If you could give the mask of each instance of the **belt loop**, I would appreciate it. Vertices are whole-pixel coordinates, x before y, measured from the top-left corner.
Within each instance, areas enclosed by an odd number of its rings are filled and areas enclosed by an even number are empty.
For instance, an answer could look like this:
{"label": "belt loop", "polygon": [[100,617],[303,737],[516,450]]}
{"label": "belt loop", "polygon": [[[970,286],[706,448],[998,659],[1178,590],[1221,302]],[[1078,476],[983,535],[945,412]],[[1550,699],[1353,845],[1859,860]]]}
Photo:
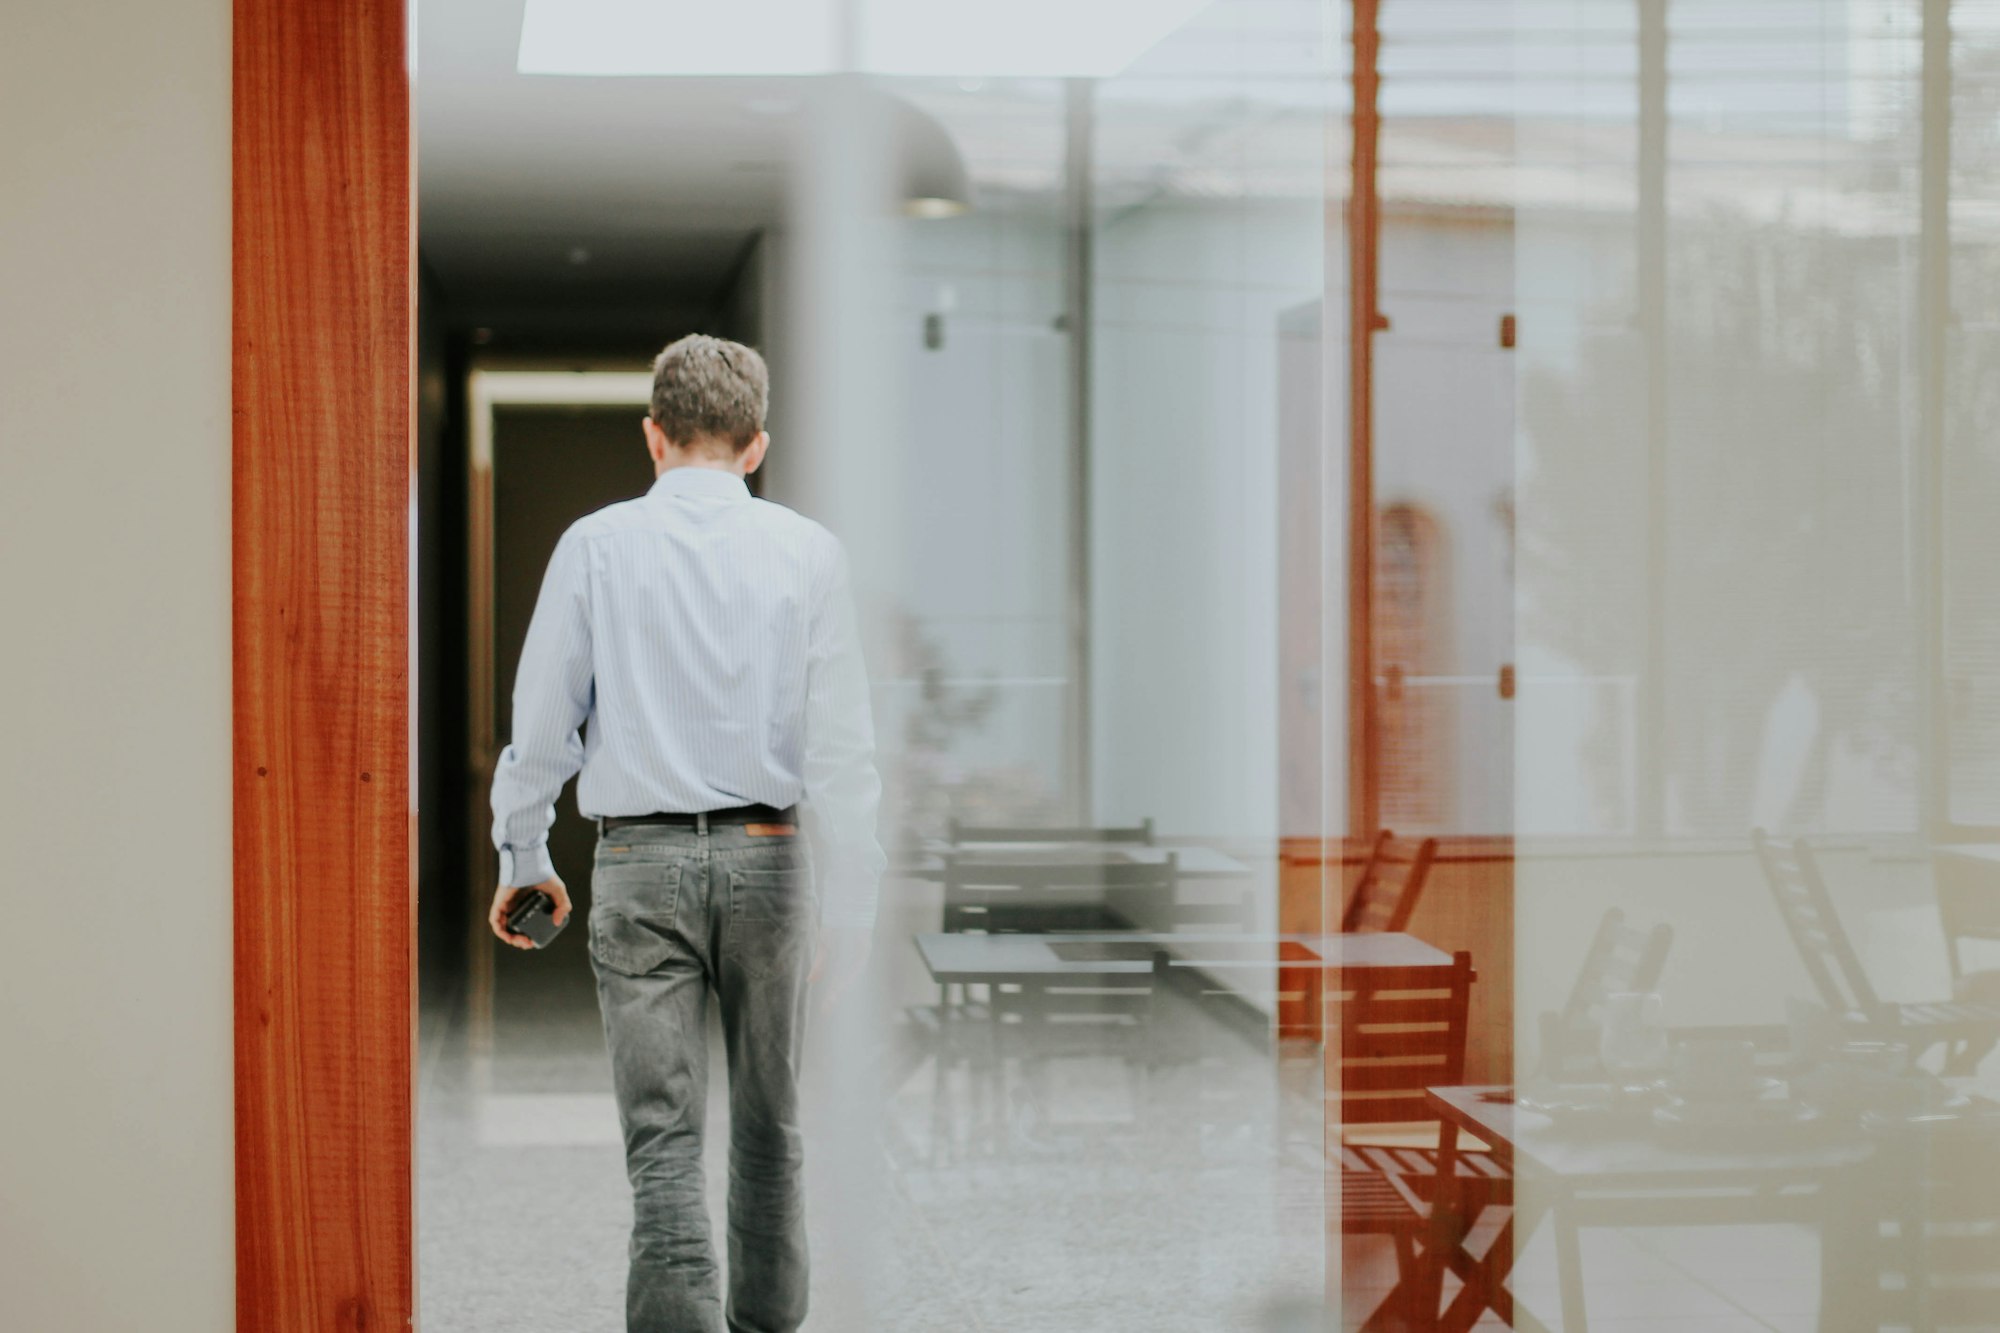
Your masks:
{"label": "belt loop", "polygon": [[696,818],[698,832],[702,835],[707,835],[709,831],[708,812],[698,812]]}

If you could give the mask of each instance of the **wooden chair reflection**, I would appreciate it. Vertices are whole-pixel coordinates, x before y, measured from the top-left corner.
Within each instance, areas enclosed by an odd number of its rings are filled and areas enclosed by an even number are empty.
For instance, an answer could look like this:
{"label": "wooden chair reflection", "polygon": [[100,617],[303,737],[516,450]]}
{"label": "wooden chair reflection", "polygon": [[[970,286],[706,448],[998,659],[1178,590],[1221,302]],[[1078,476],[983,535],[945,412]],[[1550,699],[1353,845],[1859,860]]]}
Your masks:
{"label": "wooden chair reflection", "polygon": [[[1470,954],[1459,951],[1449,972],[1413,968],[1402,974],[1370,972],[1367,991],[1348,991],[1340,996],[1339,1119],[1344,1135],[1340,1148],[1343,1233],[1387,1235],[1395,1246],[1399,1285],[1362,1327],[1432,1327],[1436,1313],[1413,1309],[1416,1248],[1426,1240],[1437,1195],[1436,1116],[1424,1094],[1428,1087],[1455,1085],[1463,1080],[1472,969]],[[1485,1152],[1459,1154],[1457,1204],[1474,1218],[1487,1207],[1512,1203],[1512,1175]],[[1370,1144],[1354,1127],[1425,1125],[1431,1132],[1431,1147]],[[1477,1260],[1456,1249],[1445,1257],[1447,1265],[1496,1308],[1508,1305],[1505,1292],[1485,1293],[1485,1274]],[[1512,1246],[1511,1218],[1493,1244]]]}
{"label": "wooden chair reflection", "polygon": [[[1154,1067],[1157,1008],[1162,994],[1157,969],[1137,972],[1029,978],[990,987],[992,1054],[1001,1080],[1017,1074],[1008,1099],[1012,1131],[1034,1137],[1084,1128],[1124,1135],[1140,1125],[1147,1102],[1147,1087]],[[1129,1095],[1132,1115],[1120,1119],[1065,1122],[1053,1094],[1052,1074],[1059,1061],[1117,1060]]]}
{"label": "wooden chair reflection", "polygon": [[1811,979],[1827,1009],[1847,1024],[1870,1029],[1869,1036],[1907,1042],[1914,1058],[1936,1045],[1946,1046],[1946,1073],[1971,1073],[2000,1040],[2000,1005],[1961,998],[1938,1002],[1892,1003],[1882,1001],[1873,989],[1834,905],[1807,841],[1779,842],[1760,829],[1753,832],[1753,843],[1776,904]]}
{"label": "wooden chair reflection", "polygon": [[1179,887],[1178,856],[1170,852],[1157,862],[1109,863],[1087,858],[1074,861],[1016,860],[953,853],[944,859],[942,929],[946,931],[1033,932],[1116,929],[1143,921],[1152,904],[1164,912],[1175,902]]}
{"label": "wooden chair reflection", "polygon": [[[933,1140],[940,1143],[951,1130],[951,1084],[960,1075],[989,1114],[1003,1115],[1003,1063],[1014,1059],[1023,1073],[1022,1091],[1036,1113],[1046,1117],[1050,1061],[1085,1054],[1131,1055],[1138,1050],[1136,1031],[1150,1015],[1150,977],[1097,982],[944,985],[938,1003],[910,1006],[904,1013],[918,1050],[933,1060]],[[949,933],[1054,933],[1128,929],[1145,920],[1173,929],[1180,920],[1178,859],[1175,853],[1144,863],[996,859],[993,855],[951,853],[944,860],[942,929]],[[1202,920],[1210,904],[1191,904]]]}
{"label": "wooden chair reflection", "polygon": [[[1427,1240],[1438,1183],[1437,1118],[1425,1095],[1427,1088],[1463,1082],[1473,969],[1470,954],[1460,951],[1449,967],[1370,968],[1344,981],[1339,974],[1315,975],[1311,983],[1327,987],[1328,1021],[1339,1020],[1338,1068],[1328,1071],[1327,1082],[1338,1089],[1326,1118],[1338,1122],[1342,1233],[1349,1235],[1380,1235],[1394,1246],[1398,1286],[1362,1326],[1367,1330],[1435,1327],[1414,1308],[1417,1251]],[[1467,1151],[1459,1157],[1457,1204],[1474,1216],[1487,1207],[1511,1204],[1512,1175],[1487,1154]],[[1509,1309],[1505,1291],[1488,1293],[1482,1261],[1456,1250],[1445,1258],[1447,1266],[1494,1307]],[[1212,984],[1189,992],[1209,1007],[1212,1024],[1225,1027],[1242,998],[1227,987]],[[1280,991],[1300,984],[1281,963],[1278,969]],[[1512,1245],[1510,1221],[1494,1245]],[[1163,974],[1168,962],[1162,954],[1155,969]],[[1370,1129],[1396,1130],[1394,1134],[1368,1135]]]}
{"label": "wooden chair reflection", "polygon": [[1871,1171],[1854,1179],[1852,1234],[1866,1250],[1858,1255],[1861,1282],[1852,1284],[1859,1308],[1851,1316],[1852,1327],[1864,1329],[2000,1329],[2000,1198],[1992,1184],[2000,1175],[2000,1122],[1978,1115],[1913,1123],[1891,1133]]}
{"label": "wooden chair reflection", "polygon": [[1604,998],[1613,994],[1655,991],[1673,940],[1672,927],[1660,922],[1647,931],[1627,924],[1623,910],[1612,907],[1603,917],[1562,1010],[1542,1015],[1539,1071],[1548,1079],[1577,1081],[1597,1077],[1601,1071],[1599,1048]]}
{"label": "wooden chair reflection", "polygon": [[1415,910],[1437,850],[1437,838],[1426,838],[1420,841],[1398,840],[1390,829],[1383,829],[1377,834],[1344,911],[1341,928],[1343,932],[1399,932],[1405,930]]}

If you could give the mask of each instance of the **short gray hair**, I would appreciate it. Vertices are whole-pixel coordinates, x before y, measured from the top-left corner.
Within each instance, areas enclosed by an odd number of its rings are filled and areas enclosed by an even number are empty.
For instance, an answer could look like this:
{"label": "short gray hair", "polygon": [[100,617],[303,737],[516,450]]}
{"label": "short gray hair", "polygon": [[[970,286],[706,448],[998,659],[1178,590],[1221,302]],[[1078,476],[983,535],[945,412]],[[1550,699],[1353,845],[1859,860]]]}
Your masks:
{"label": "short gray hair", "polygon": [[691,334],[668,345],[656,358],[649,414],[672,443],[685,448],[707,440],[723,441],[740,454],[764,428],[769,392],[768,370],[759,352],[743,344],[702,334]]}

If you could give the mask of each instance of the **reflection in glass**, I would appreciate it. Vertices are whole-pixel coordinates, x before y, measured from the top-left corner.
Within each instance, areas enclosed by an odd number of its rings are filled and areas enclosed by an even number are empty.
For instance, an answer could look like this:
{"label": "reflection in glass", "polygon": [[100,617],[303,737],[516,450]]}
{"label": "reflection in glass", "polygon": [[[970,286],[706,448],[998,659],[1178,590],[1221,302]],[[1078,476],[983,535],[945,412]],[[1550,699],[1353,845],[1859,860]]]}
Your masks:
{"label": "reflection in glass", "polygon": [[[825,520],[855,551],[893,853],[867,998],[816,1029],[815,1319],[832,1328],[2000,1328],[1993,1166],[2000,1161],[2000,615],[1994,599],[1996,178],[2000,5],[1988,0],[1222,0],[1205,6],[1074,6],[1077,42],[1045,41],[1030,12],[978,7],[1007,39],[947,67],[917,49],[938,21],[895,5],[902,54],[841,61],[808,23],[759,55],[819,72],[729,86],[730,173],[766,182],[731,293],[701,308],[766,345],[778,385],[768,495]],[[587,1002],[506,960],[467,988],[466,1065],[434,1086],[425,1170],[462,1182],[496,1145],[576,1151],[579,1179],[615,1181]],[[514,57],[537,96],[609,94],[545,40],[571,20],[537,3]],[[545,405],[502,423],[502,513],[509,450],[591,448],[611,415]],[[720,84],[629,68],[661,104],[713,113]],[[902,125],[921,123],[952,183],[914,188]],[[474,1306],[461,1249],[426,1286]],[[437,227],[440,272],[468,274],[471,243]],[[472,178],[445,143],[425,161],[439,189]],[[694,59],[687,49],[627,40],[618,60]],[[683,192],[711,178],[662,150]]]}

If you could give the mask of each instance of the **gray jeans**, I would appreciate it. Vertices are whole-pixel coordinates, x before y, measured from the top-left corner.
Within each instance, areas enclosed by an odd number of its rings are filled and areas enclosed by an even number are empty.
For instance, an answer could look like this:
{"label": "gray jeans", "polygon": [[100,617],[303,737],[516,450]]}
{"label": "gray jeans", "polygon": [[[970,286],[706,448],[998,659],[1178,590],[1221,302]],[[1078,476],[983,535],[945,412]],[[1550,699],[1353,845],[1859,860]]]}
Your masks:
{"label": "gray jeans", "polygon": [[[713,824],[706,832],[679,826],[624,826],[602,835],[597,849],[587,932],[611,1059],[634,1200],[626,1323],[632,1333],[793,1333],[807,1314],[808,1271],[801,1189],[802,1148],[797,1089],[817,908],[806,850],[797,835],[753,836],[740,825]],[[705,1206],[702,1150],[707,1091],[707,1004],[712,990],[718,1001],[730,1083],[729,1290],[725,1317]]]}

